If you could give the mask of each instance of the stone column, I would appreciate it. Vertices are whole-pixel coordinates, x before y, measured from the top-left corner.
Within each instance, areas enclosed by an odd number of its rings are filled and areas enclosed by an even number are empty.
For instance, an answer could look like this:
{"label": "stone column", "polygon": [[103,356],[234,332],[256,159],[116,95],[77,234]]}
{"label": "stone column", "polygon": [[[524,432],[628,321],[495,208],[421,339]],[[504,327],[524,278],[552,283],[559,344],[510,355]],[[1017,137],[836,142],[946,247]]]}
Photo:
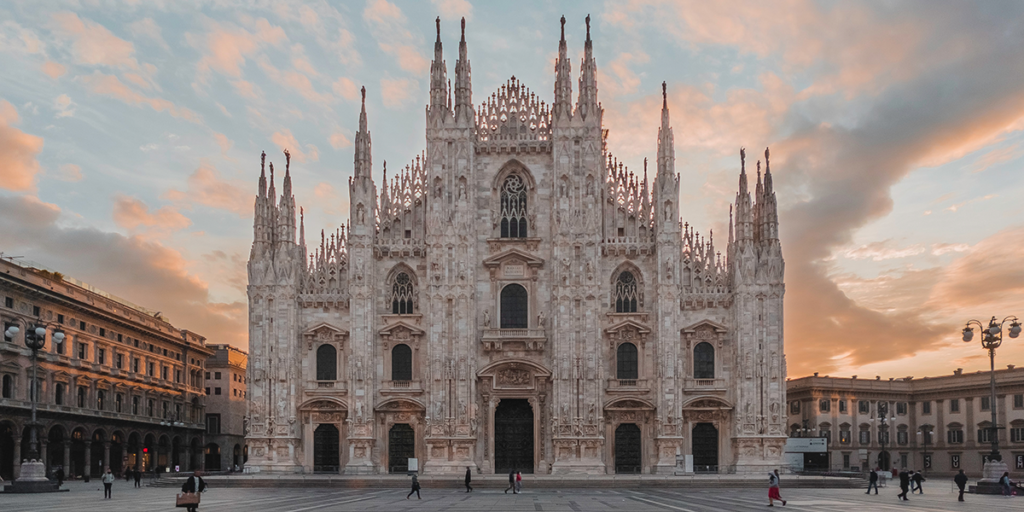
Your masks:
{"label": "stone column", "polygon": [[104,443],[103,466],[103,471],[105,474],[106,469],[110,467],[110,451],[111,443],[108,441]]}
{"label": "stone column", "polygon": [[14,464],[13,468],[15,480],[20,477],[21,469],[21,445],[22,437],[14,437],[14,452],[13,456],[14,460]]}
{"label": "stone column", "polygon": [[64,473],[66,478],[70,478],[70,453],[71,441],[64,441],[63,460],[63,467]]}
{"label": "stone column", "polygon": [[44,439],[39,441],[40,443],[40,460],[43,462],[46,473],[48,474],[50,468],[48,456],[47,457],[48,451],[47,449],[48,441]]}
{"label": "stone column", "polygon": [[85,444],[85,456],[83,477],[91,477],[91,442],[87,441]]}

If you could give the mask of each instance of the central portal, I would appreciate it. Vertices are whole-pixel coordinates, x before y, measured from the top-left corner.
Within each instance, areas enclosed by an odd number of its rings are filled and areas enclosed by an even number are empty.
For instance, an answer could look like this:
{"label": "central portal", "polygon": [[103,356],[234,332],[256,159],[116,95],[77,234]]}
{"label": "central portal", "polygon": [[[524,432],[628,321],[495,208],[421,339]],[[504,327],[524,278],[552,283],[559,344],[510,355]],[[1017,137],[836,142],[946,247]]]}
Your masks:
{"label": "central portal", "polygon": [[533,473],[534,467],[534,423],[533,410],[527,399],[502,399],[495,411],[494,421],[495,473],[502,474],[516,470],[526,473]]}

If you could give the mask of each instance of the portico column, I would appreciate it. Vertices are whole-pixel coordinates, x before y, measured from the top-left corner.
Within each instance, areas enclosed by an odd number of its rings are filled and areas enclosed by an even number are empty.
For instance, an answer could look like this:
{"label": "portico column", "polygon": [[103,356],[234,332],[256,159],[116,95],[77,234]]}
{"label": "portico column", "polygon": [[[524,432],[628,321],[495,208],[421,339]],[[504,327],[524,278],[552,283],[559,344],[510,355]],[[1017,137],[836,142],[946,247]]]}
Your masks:
{"label": "portico column", "polygon": [[91,477],[91,442],[86,442],[84,454],[85,454],[84,468],[83,477]]}
{"label": "portico column", "polygon": [[70,478],[71,473],[70,468],[70,453],[71,441],[64,441],[63,460],[63,467],[64,473],[66,478]]}
{"label": "portico column", "polygon": [[21,462],[21,437],[14,437],[14,450],[13,454],[14,462],[13,468],[14,472],[14,478],[16,479],[20,477]]}
{"label": "portico column", "polygon": [[111,444],[108,440],[108,442],[104,442],[103,468],[104,473],[110,466],[110,450]]}

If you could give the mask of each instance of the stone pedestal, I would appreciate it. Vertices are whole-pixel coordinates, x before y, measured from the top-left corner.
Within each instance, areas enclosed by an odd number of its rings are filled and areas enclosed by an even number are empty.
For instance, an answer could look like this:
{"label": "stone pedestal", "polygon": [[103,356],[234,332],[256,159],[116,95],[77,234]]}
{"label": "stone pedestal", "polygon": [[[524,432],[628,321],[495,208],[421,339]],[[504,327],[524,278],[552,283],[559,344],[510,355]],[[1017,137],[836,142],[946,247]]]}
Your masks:
{"label": "stone pedestal", "polygon": [[983,467],[983,476],[974,487],[975,494],[1002,494],[1002,488],[999,483],[999,480],[1005,472],[1009,471],[1008,465],[1003,461],[987,460]]}
{"label": "stone pedestal", "polygon": [[51,481],[45,477],[46,469],[45,464],[39,460],[25,460],[20,466],[20,476],[12,484],[6,485],[3,491],[11,493],[29,493],[56,492],[60,491],[55,481]]}

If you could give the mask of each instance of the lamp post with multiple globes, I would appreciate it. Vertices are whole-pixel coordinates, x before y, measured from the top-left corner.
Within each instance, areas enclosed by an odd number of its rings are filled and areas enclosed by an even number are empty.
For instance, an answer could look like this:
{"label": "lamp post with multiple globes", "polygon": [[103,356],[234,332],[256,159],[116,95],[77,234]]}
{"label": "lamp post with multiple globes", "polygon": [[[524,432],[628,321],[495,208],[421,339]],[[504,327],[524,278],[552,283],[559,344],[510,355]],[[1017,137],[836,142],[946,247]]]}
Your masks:
{"label": "lamp post with multiple globes", "polygon": [[[37,426],[37,401],[39,393],[37,377],[38,361],[38,351],[45,347],[48,324],[40,319],[35,324],[28,327],[25,333],[25,344],[32,352],[31,358],[32,374],[29,389],[29,397],[31,405],[31,419],[29,423],[29,451],[28,458],[22,463],[19,477],[14,484],[14,492],[45,492],[55,490],[45,475],[45,463],[39,459]],[[52,342],[58,345],[64,342],[65,334],[59,328],[55,328],[50,335]],[[10,326],[5,332],[6,337],[13,338],[20,332],[20,328],[16,326]]]}
{"label": "lamp post with multiple globes", "polygon": [[981,346],[989,352],[990,362],[990,410],[991,414],[990,439],[992,448],[991,452],[986,458],[983,471],[983,477],[979,482],[979,492],[994,493],[999,491],[998,480],[1007,469],[1007,464],[1003,461],[999,451],[997,413],[997,400],[995,378],[994,358],[996,349],[1000,346],[1003,340],[1003,327],[1006,323],[1010,322],[1007,332],[1010,338],[1017,338],[1021,331],[1021,324],[1016,316],[1011,315],[1005,318],[1000,322],[993,316],[989,322],[987,327],[977,320],[968,321],[962,332],[964,342],[972,341],[974,333],[972,325],[978,327],[982,333]]}

